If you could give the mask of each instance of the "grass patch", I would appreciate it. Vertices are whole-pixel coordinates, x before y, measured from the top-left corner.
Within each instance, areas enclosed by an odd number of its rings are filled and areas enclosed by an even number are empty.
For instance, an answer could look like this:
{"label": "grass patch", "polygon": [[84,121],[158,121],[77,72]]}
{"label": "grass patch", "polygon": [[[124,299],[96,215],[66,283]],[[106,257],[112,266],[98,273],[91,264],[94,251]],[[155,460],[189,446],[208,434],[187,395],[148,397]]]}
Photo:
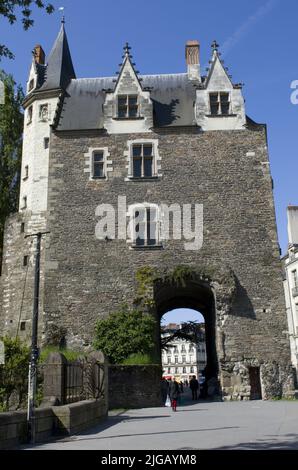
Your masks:
{"label": "grass patch", "polygon": [[134,353],[136,354],[131,354],[128,358],[124,359],[121,363],[123,365],[149,365],[154,364],[154,362],[151,356],[148,354]]}
{"label": "grass patch", "polygon": [[44,363],[47,359],[50,353],[57,352],[63,354],[68,361],[74,361],[80,358],[85,357],[85,354],[81,351],[74,351],[69,349],[56,347],[54,346],[47,346],[41,350],[39,361],[40,363]]}

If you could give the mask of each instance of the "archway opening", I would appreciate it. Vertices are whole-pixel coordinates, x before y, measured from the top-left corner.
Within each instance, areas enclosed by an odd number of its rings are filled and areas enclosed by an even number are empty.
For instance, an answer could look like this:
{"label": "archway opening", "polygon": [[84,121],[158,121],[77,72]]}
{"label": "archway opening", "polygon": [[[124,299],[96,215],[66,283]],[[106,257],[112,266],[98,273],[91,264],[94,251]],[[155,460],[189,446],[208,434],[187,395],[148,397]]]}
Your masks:
{"label": "archway opening", "polygon": [[[191,374],[190,369],[186,369],[186,375],[195,375],[204,374],[206,384],[211,378],[217,381],[219,372],[216,343],[216,313],[214,296],[209,284],[203,280],[197,281],[189,279],[179,286],[172,283],[163,282],[155,286],[154,295],[157,308],[157,314],[160,324],[157,342],[159,340],[161,364],[167,366],[166,373],[170,370],[170,375],[180,375],[182,364],[182,354],[180,354],[180,358],[181,364],[179,364],[179,353],[178,356],[178,367],[177,364],[177,355],[172,351],[168,356],[165,350],[164,345],[161,339],[165,323],[169,324],[172,320],[177,319],[172,323],[196,323],[200,326],[199,330],[203,332],[198,342],[197,347],[204,351],[204,364],[205,366],[198,364],[197,373]],[[182,342],[180,348],[180,353],[182,353]],[[169,361],[170,357],[171,364],[164,364]],[[189,354],[186,354],[186,359],[189,359]],[[190,363],[188,367],[195,366]]]}
{"label": "archway opening", "polygon": [[170,380],[174,377],[180,382],[187,384],[194,375],[197,378],[202,386],[205,380],[205,370],[207,363],[205,325],[205,321],[204,317],[200,312],[190,309],[179,308],[170,311],[162,316],[160,325],[161,331],[161,361],[163,372],[163,377]]}

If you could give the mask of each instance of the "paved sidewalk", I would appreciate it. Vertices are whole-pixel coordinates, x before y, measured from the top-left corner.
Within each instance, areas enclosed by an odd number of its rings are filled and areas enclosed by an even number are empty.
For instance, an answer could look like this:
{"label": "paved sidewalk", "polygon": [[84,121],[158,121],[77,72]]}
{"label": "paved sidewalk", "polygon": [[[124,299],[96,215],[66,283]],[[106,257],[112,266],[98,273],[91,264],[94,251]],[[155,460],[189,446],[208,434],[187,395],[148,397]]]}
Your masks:
{"label": "paved sidewalk", "polygon": [[[185,400],[186,404],[179,407],[175,414],[170,408],[149,408],[127,411],[117,416],[110,416],[106,422],[87,432],[57,441],[41,445],[34,446],[34,449],[82,450],[86,449],[117,450],[131,450],[142,449],[146,450],[223,449],[298,449],[298,402],[279,401],[275,402],[266,401],[234,402],[203,402],[189,403]],[[26,449],[33,449],[28,445]]]}

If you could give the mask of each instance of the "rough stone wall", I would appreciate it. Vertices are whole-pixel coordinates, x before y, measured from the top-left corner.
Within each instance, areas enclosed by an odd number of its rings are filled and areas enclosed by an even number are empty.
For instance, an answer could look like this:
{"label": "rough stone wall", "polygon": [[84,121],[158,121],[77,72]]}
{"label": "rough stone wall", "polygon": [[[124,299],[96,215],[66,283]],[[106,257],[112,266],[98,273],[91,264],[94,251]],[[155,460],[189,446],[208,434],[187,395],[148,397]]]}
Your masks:
{"label": "rough stone wall", "polygon": [[[41,213],[33,215],[28,211],[25,213],[18,213],[13,215],[7,219],[5,227],[4,247],[2,269],[0,280],[0,328],[1,334],[15,336],[18,332],[20,339],[30,342],[32,326],[32,318],[34,283],[34,273],[36,246],[36,237],[25,238],[26,235],[45,229],[46,223],[46,213]],[[40,322],[42,325],[43,319],[43,300],[45,240],[42,240],[41,249],[40,294]],[[24,266],[24,257],[28,255],[28,265]],[[24,224],[24,232],[20,232],[22,223]],[[21,329],[21,323],[25,323],[24,329]]]}
{"label": "rough stone wall", "polygon": [[138,366],[109,365],[109,409],[124,408],[140,408],[161,406],[161,378],[162,372],[160,366],[156,365]]}

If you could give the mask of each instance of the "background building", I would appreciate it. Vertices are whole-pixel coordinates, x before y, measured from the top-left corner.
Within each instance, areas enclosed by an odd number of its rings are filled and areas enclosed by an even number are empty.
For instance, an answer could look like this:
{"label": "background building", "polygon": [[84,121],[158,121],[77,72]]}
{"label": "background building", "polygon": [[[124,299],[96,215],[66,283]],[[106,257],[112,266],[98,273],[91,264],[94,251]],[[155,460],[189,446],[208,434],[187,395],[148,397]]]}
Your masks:
{"label": "background building", "polygon": [[298,379],[298,206],[290,206],[287,208],[288,228],[288,238],[289,242],[287,254],[282,259],[284,270],[284,290],[285,294],[287,315],[289,331],[289,335],[291,350],[292,363],[296,370],[297,381]]}
{"label": "background building", "polygon": [[[205,333],[204,324],[199,324],[200,331],[199,340],[197,344],[182,338],[174,338],[167,346],[167,348],[162,350],[162,360],[163,376],[169,378],[174,376],[179,380],[188,380],[193,375],[199,378],[199,373],[203,374],[203,371],[206,366],[206,354]],[[178,330],[182,328],[183,324],[171,323],[163,326],[161,330],[161,338],[166,338],[170,336]]]}

